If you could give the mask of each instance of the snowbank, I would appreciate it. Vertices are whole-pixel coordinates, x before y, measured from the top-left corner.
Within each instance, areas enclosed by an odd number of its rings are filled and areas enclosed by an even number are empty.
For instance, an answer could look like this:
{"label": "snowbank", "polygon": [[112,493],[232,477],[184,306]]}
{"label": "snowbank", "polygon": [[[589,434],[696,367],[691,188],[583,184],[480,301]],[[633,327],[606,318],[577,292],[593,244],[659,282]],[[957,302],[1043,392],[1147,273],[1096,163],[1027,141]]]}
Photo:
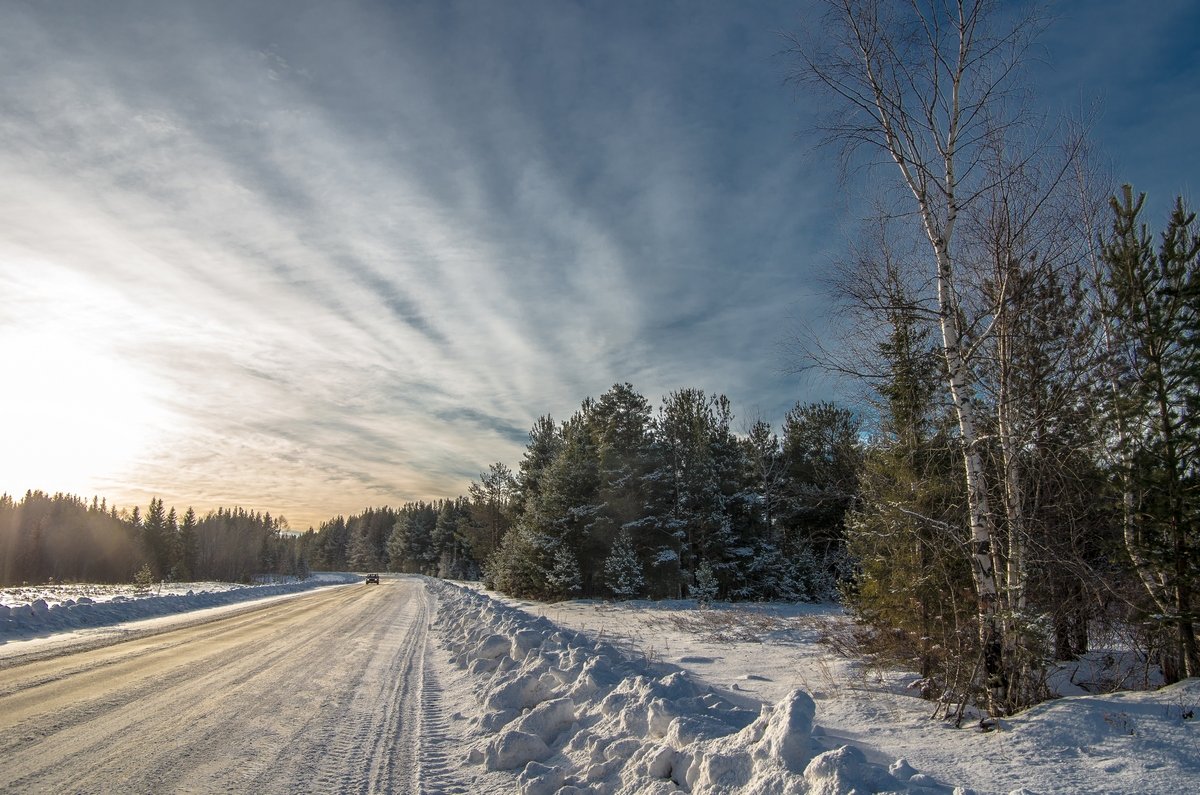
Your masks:
{"label": "snowbank", "polygon": [[1192,795],[1200,786],[1200,678],[1159,690],[1095,695],[1123,678],[1141,688],[1156,675],[1122,651],[1120,640],[1052,674],[1052,679],[1075,687],[1074,694],[1002,721],[1002,730],[984,733],[930,718],[934,707],[910,686],[920,678],[913,672],[890,668],[837,647],[853,620],[835,605],[715,603],[700,611],[694,602],[604,602],[580,599],[548,605],[488,594],[505,604],[617,646],[628,654],[675,663],[693,678],[745,703],[777,704],[798,687],[811,695],[817,706],[813,734],[826,750],[848,742],[876,763],[903,758],[921,773],[898,766],[892,775],[906,780],[920,773],[985,795],[1116,792]]}
{"label": "snowbank", "polygon": [[814,729],[815,703],[807,692],[795,689],[777,704],[755,711],[741,708],[672,666],[622,656],[615,648],[453,584],[430,582],[440,599],[438,632],[452,664],[469,671],[482,712],[476,721],[485,738],[469,752],[468,760],[492,770],[519,771],[519,791],[525,795],[672,793],[745,793],[763,795],[889,792],[947,793],[951,791],[899,759],[889,766],[873,763],[855,746],[832,745]]}
{"label": "snowbank", "polygon": [[219,590],[188,590],[183,593],[160,595],[145,595],[130,591],[123,593],[106,593],[103,601],[87,596],[67,598],[52,604],[43,596],[26,603],[13,605],[0,603],[0,642],[25,639],[60,632],[106,626],[131,621],[238,603],[273,596],[295,593],[333,584],[352,582],[360,579],[357,575],[322,573],[306,580],[231,588],[224,584]]}

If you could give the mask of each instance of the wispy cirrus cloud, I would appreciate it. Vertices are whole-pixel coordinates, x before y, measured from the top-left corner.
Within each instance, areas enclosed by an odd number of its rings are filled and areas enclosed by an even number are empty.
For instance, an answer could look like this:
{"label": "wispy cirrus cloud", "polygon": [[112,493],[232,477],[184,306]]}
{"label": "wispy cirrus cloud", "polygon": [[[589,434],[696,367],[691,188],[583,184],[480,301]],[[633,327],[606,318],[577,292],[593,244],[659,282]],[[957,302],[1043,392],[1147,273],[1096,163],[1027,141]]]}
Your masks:
{"label": "wispy cirrus cloud", "polygon": [[[518,461],[524,433],[542,412],[562,417],[615,382],[629,380],[653,401],[682,385],[717,390],[773,419],[811,391],[788,375],[777,349],[795,316],[820,315],[819,273],[841,242],[842,209],[830,168],[796,139],[806,112],[783,87],[777,30],[795,28],[797,16],[788,3],[692,4],[177,2],[118,1],[99,4],[6,3],[0,10],[0,218],[0,350],[23,350],[19,376],[30,388],[9,398],[0,433],[16,434],[41,390],[69,391],[63,372],[113,373],[119,387],[74,390],[61,410],[108,429],[92,441],[42,426],[20,431],[45,445],[45,468],[8,464],[0,474],[0,490],[60,488],[142,503],[153,493],[176,505],[243,504],[285,513],[300,527],[368,505],[459,494],[489,461]],[[55,460],[64,468],[61,482],[29,481],[52,472]],[[118,450],[110,456],[81,455],[90,443]]]}
{"label": "wispy cirrus cloud", "polygon": [[[23,65],[21,80],[4,83],[3,164],[15,187],[2,210],[15,222],[3,240],[4,268],[58,269],[110,296],[85,305],[36,278],[7,279],[14,293],[56,321],[66,336],[89,334],[105,356],[139,373],[139,389],[159,408],[152,437],[119,472],[94,472],[89,481],[121,494],[294,507],[305,521],[367,503],[458,493],[492,459],[516,459],[525,428],[542,412],[562,414],[616,380],[633,379],[650,394],[715,376],[746,357],[722,351],[733,334],[715,331],[730,295],[722,283],[746,284],[738,263],[712,262],[715,240],[701,225],[737,223],[703,196],[718,177],[704,160],[718,143],[670,94],[686,65],[665,62],[650,49],[652,34],[633,27],[597,42],[588,13],[580,9],[461,7],[415,8],[308,6],[287,21],[248,18],[233,6],[119,4],[52,15],[33,5],[6,11],[4,58]],[[671,47],[712,32],[698,24]]]}

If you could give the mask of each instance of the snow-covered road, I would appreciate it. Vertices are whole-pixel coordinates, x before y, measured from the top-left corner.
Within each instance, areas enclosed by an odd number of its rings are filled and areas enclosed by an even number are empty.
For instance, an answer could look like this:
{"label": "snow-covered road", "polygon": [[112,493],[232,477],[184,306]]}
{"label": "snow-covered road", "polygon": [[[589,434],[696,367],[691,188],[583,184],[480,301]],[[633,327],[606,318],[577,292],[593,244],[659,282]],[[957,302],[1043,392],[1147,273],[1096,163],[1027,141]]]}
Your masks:
{"label": "snow-covered road", "polygon": [[362,792],[387,793],[467,791],[449,781],[453,740],[445,723],[426,639],[434,599],[417,579],[385,579],[381,585],[335,587],[206,623],[85,651],[15,664],[9,659],[0,670],[0,792]]}

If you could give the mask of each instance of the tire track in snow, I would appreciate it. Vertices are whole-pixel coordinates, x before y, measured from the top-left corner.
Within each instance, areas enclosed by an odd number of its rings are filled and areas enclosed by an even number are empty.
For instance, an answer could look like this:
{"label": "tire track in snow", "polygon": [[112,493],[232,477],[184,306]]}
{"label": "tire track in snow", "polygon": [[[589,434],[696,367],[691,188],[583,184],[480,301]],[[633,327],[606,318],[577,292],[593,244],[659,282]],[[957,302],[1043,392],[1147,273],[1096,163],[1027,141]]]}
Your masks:
{"label": "tire track in snow", "polygon": [[245,792],[319,792],[403,793],[420,791],[423,736],[441,718],[428,716],[426,654],[431,602],[419,580],[385,580],[381,586],[336,589],[280,603],[278,607],[71,656],[15,666],[0,673],[0,791]]}
{"label": "tire track in snow", "polygon": [[[420,723],[421,729],[420,762],[417,768],[420,777],[415,786],[416,791],[433,795],[466,795],[476,790],[462,780],[462,770],[454,767],[449,759],[456,750],[461,752],[461,745],[455,746],[456,738],[452,737],[443,701],[444,688],[436,673],[431,653],[423,661],[420,673],[422,714]],[[426,598],[436,605],[436,597],[427,591]],[[430,609],[430,613],[437,613],[435,606]]]}
{"label": "tire track in snow", "polygon": [[454,756],[466,756],[460,739],[450,732],[442,697],[444,692],[431,667],[425,669],[425,691],[422,698],[423,708],[421,756],[418,769],[420,777],[415,790],[425,795],[470,795],[486,790],[473,776],[470,781],[464,781],[464,771]]}

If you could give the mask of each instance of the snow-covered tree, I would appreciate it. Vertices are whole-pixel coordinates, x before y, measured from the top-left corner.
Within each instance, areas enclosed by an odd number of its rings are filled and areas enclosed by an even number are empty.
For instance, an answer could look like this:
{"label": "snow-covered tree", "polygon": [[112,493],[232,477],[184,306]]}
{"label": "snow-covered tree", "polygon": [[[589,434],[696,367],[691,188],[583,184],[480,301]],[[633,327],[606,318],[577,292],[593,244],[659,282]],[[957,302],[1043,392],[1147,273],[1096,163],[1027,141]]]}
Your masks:
{"label": "snow-covered tree", "polygon": [[645,587],[645,578],[642,565],[628,532],[622,530],[617,536],[611,552],[604,562],[605,583],[612,594],[619,599],[630,599],[642,595]]}
{"label": "snow-covered tree", "polygon": [[552,566],[547,575],[547,583],[560,598],[567,598],[578,595],[582,589],[582,576],[575,552],[565,544],[560,544],[553,554]]}
{"label": "snow-covered tree", "polygon": [[710,564],[706,560],[696,569],[695,584],[692,590],[693,595],[701,606],[707,606],[717,598],[720,586],[715,572]]}

